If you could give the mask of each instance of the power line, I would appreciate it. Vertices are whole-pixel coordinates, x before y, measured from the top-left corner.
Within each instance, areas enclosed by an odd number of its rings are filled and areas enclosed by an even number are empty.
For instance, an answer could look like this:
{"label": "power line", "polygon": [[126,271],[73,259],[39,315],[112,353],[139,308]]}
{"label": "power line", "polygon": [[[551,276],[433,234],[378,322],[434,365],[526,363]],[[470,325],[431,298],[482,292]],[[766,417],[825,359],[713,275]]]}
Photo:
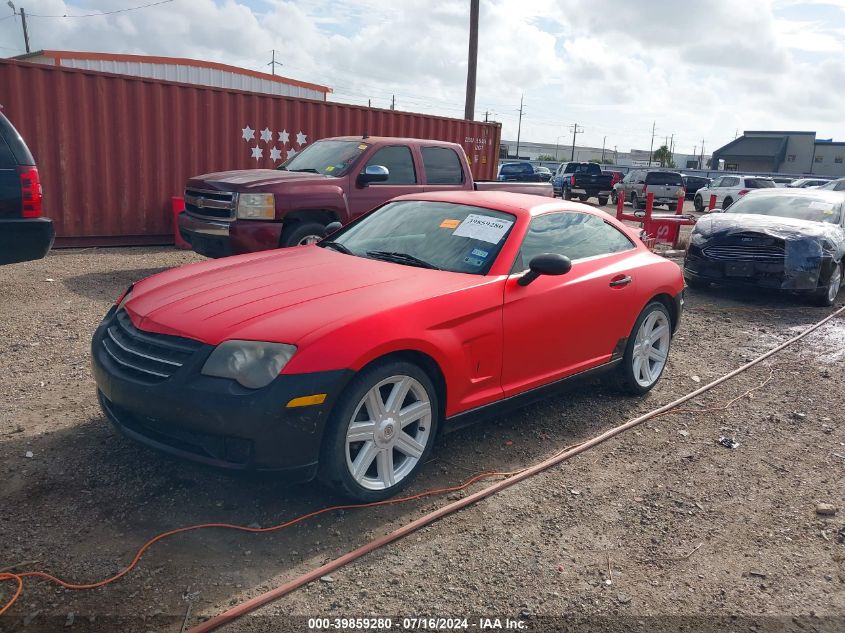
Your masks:
{"label": "power line", "polygon": [[46,18],[76,18],[97,17],[132,11],[165,4],[175,1],[173,0],[158,0],[160,1],[128,8],[96,13],[73,15],[66,14],[62,15],[27,14],[29,17]]}

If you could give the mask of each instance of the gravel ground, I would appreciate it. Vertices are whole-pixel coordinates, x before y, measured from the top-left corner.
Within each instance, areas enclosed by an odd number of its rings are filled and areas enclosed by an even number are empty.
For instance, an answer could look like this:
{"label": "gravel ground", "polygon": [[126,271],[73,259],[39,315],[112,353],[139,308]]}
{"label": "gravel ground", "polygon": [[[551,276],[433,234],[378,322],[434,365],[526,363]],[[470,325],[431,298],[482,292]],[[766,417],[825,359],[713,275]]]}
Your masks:
{"label": "gravel ground", "polygon": [[[533,631],[564,627],[562,615],[569,630],[716,630],[845,630],[845,419],[842,414],[845,320],[838,319],[791,348],[667,416],[659,418],[366,557],[224,629],[234,631],[308,630],[304,617],[391,616],[397,628],[403,616],[468,617],[470,628],[478,628],[478,617],[510,619]],[[118,435],[99,412],[89,368],[89,337],[115,297],[133,280],[203,258],[165,247],[55,251],[42,261],[4,267],[0,279],[0,346],[4,379],[0,384],[0,568],[47,570],[73,582],[93,582],[116,572],[156,533],[189,524],[212,521],[269,526],[340,500],[317,484],[290,485],[268,476],[233,476],[157,454]],[[187,611],[189,626],[310,569],[447,502],[441,497],[375,509],[335,512],[275,534],[255,535],[213,530],[178,536],[154,547],[128,577],[105,588],[73,592],[30,578],[20,600],[0,622],[0,631],[180,631]],[[621,397],[598,381],[579,384],[563,395],[490,422],[444,435],[411,490],[453,485],[478,472],[521,468],[703,385],[800,331],[830,311],[772,295],[714,289],[706,293],[688,291],[687,309],[665,373],[657,388],[641,400]],[[832,517],[815,513],[819,502],[840,508]],[[739,446],[731,450],[716,443],[721,435],[737,439]],[[768,380],[763,387],[723,408],[729,401]],[[11,596],[11,583],[1,584],[0,601]]]}

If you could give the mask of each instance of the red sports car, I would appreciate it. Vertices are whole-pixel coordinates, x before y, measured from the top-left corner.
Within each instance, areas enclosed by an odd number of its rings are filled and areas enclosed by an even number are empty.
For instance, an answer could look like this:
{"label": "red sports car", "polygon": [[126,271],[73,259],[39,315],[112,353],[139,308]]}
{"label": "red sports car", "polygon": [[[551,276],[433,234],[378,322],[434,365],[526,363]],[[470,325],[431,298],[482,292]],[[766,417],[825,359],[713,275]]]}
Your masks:
{"label": "red sports car", "polygon": [[430,451],[437,433],[471,416],[496,410],[495,405],[525,402],[568,379],[611,369],[624,389],[639,395],[654,387],[665,366],[672,336],[680,320],[684,284],[679,266],[650,252],[632,230],[603,212],[581,204],[510,193],[442,192],[400,197],[340,229],[316,245],[255,253],[184,266],[136,282],[107,314],[92,338],[93,369],[103,410],[120,430],[138,441],[190,459],[234,469],[283,470],[306,480],[318,476],[350,497],[367,501],[389,498],[410,481]]}

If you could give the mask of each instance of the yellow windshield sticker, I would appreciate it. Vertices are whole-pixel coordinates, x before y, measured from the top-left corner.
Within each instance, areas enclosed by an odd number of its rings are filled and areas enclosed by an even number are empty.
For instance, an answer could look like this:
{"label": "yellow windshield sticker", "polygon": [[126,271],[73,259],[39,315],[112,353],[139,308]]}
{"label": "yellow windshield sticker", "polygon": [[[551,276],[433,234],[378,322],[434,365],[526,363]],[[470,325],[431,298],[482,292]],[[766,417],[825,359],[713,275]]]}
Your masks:
{"label": "yellow windshield sticker", "polygon": [[359,150],[363,150],[367,149],[368,145],[366,144],[359,144],[358,147]]}
{"label": "yellow windshield sticker", "polygon": [[445,219],[440,223],[440,228],[455,229],[460,225],[461,221],[456,219]]}
{"label": "yellow windshield sticker", "polygon": [[336,168],[332,165],[330,165],[325,168],[325,171],[330,172],[334,170]]}

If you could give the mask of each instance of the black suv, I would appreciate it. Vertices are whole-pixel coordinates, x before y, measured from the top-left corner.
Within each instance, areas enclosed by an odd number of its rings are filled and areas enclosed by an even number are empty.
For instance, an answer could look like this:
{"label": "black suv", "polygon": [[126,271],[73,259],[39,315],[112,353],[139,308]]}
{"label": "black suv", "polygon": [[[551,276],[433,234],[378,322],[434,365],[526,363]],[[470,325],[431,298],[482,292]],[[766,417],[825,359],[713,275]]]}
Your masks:
{"label": "black suv", "polygon": [[38,259],[45,256],[53,244],[55,233],[52,221],[48,218],[43,217],[42,192],[38,171],[32,155],[23,140],[7,118],[0,112],[0,265]]}

